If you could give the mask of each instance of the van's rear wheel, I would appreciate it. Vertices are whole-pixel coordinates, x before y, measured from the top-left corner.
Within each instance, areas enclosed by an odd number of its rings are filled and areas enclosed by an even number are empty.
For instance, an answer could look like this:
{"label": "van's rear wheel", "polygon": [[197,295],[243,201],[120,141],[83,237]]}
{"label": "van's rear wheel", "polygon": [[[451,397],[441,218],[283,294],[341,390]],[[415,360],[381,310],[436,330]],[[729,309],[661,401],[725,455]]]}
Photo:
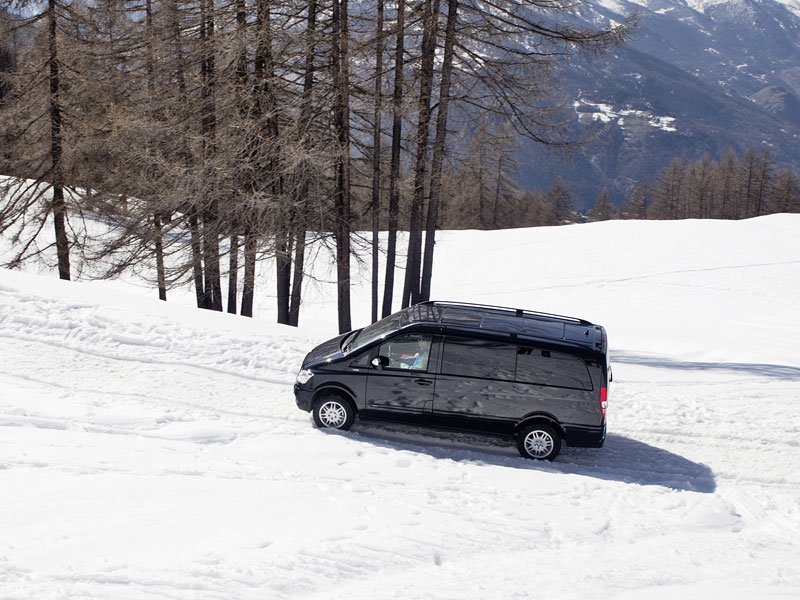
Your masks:
{"label": "van's rear wheel", "polygon": [[333,394],[329,393],[324,395],[315,401],[312,412],[314,421],[319,428],[331,428],[343,430],[348,430],[353,424],[355,417],[355,410],[350,402],[337,393]]}
{"label": "van's rear wheel", "polygon": [[520,453],[523,457],[538,460],[554,460],[560,451],[561,445],[561,438],[554,426],[543,423],[535,423],[522,428],[518,433],[517,438],[517,446]]}

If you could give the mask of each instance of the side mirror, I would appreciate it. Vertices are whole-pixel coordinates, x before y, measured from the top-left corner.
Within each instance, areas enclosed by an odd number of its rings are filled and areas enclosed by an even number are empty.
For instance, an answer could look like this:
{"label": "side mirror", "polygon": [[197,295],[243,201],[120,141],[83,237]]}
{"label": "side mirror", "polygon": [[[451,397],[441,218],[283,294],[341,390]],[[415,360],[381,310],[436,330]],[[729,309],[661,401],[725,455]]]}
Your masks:
{"label": "side mirror", "polygon": [[388,357],[384,356],[377,356],[371,360],[371,364],[373,368],[380,369],[385,368],[383,367],[388,367],[390,361]]}

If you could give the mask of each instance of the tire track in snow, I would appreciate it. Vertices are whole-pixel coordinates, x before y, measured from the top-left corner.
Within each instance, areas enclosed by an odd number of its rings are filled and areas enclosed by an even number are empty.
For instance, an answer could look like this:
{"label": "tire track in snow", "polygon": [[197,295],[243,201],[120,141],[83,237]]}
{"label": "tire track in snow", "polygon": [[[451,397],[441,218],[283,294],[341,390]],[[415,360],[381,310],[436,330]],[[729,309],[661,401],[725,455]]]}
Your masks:
{"label": "tire track in snow", "polygon": [[[159,407],[179,407],[191,410],[247,418],[253,420],[265,420],[283,423],[287,421],[306,422],[307,420],[302,414],[296,411],[287,417],[277,417],[267,412],[246,412],[233,410],[214,404],[208,405],[192,402],[178,400],[173,397],[155,396],[151,393],[141,393],[129,391],[115,390],[113,392],[115,399],[123,398]],[[56,388],[71,394],[78,394],[82,396],[96,396],[107,398],[110,391],[71,386],[41,378],[4,371],[0,370],[0,375],[33,383],[43,386]],[[130,362],[125,359],[119,359],[111,357],[102,357],[111,361]],[[282,386],[286,384],[277,384]]]}
{"label": "tire track in snow", "polygon": [[153,359],[145,357],[117,356],[71,345],[66,343],[44,340],[33,336],[0,334],[0,339],[3,339],[36,343],[56,348],[66,349],[89,356],[132,363],[170,367],[182,367],[195,370],[207,371],[232,377],[236,377],[256,382],[286,385],[291,381],[288,377],[280,378],[267,378],[228,370],[223,368],[195,362],[171,360],[173,361]]}

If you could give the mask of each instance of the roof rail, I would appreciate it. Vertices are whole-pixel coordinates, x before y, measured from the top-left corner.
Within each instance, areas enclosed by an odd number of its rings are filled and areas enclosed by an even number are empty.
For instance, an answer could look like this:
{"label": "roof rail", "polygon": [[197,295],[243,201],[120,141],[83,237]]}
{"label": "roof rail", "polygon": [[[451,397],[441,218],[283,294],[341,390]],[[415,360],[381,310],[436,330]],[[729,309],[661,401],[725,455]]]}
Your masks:
{"label": "roof rail", "polygon": [[585,326],[590,326],[594,324],[583,319],[556,314],[499,306],[464,302],[442,301],[427,301],[418,303],[422,305],[464,307],[486,309],[507,312],[512,312],[518,317],[530,316],[535,317],[542,317],[573,322]]}

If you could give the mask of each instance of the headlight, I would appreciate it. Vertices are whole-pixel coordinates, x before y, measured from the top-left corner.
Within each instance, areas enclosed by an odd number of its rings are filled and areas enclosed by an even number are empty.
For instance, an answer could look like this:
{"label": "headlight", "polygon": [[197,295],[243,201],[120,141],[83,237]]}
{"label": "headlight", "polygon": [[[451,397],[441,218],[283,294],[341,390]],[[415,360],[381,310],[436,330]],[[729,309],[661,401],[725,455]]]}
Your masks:
{"label": "headlight", "polygon": [[306,369],[301,369],[297,375],[296,382],[302,385],[309,381],[313,376],[313,371]]}

